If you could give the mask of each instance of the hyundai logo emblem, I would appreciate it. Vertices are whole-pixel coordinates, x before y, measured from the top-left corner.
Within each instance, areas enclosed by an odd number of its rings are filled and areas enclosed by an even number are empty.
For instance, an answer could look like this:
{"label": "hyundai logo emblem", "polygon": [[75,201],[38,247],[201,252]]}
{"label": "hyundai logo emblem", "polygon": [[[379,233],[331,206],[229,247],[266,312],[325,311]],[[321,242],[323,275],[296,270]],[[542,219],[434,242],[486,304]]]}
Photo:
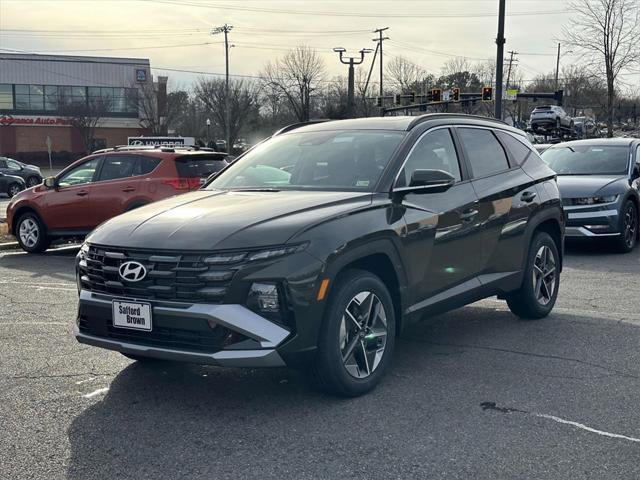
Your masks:
{"label": "hyundai logo emblem", "polygon": [[143,265],[138,262],[133,261],[129,261],[122,264],[119,268],[119,273],[120,277],[127,281],[132,282],[136,282],[140,281],[144,279],[147,273],[146,269]]}

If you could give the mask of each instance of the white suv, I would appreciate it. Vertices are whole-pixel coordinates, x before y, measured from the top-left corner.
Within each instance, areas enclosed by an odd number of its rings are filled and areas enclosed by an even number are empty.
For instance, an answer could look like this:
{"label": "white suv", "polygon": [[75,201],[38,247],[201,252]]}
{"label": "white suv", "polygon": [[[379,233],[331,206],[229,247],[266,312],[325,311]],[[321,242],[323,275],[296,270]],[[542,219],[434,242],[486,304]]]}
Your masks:
{"label": "white suv", "polygon": [[573,128],[573,119],[566,113],[562,107],[551,105],[542,106],[536,107],[531,114],[530,119],[531,127],[534,128],[539,126],[552,127],[558,128],[563,127]]}

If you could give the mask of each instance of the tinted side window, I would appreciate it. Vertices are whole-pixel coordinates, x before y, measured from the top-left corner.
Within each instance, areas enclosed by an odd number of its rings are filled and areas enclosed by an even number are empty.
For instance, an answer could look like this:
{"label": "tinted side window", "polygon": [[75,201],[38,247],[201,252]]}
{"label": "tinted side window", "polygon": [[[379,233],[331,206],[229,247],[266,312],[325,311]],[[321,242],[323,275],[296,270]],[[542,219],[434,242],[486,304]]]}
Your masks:
{"label": "tinted side window", "polygon": [[7,168],[6,161],[2,159],[0,159],[0,168]]}
{"label": "tinted side window", "polygon": [[227,163],[223,156],[207,155],[190,155],[176,159],[176,167],[178,172],[178,176],[192,178],[205,178],[212,174],[217,172],[224,168],[227,164]]}
{"label": "tinted side window", "polygon": [[7,167],[11,170],[18,171],[19,171],[23,168],[17,162],[10,160],[6,160]]}
{"label": "tinted side window", "polygon": [[504,149],[490,130],[473,128],[459,128],[459,135],[464,147],[472,169],[474,177],[481,177],[503,171],[509,168],[509,166]]}
{"label": "tinted side window", "polygon": [[107,155],[104,159],[99,179],[100,181],[113,180],[132,176],[134,166],[136,162],[136,156],[116,155]]}
{"label": "tinted side window", "polygon": [[143,156],[139,156],[134,172],[134,175],[145,175],[151,173],[158,165],[160,163],[160,159]]}
{"label": "tinted side window", "polygon": [[511,158],[514,160],[517,165],[521,165],[527,159],[531,152],[531,150],[525,144],[513,137],[513,136],[503,132],[497,131],[496,134],[503,144],[511,154]]}
{"label": "tinted side window", "polygon": [[420,169],[434,169],[446,171],[451,174],[457,181],[461,181],[461,176],[458,158],[450,131],[447,129],[440,129],[428,133],[418,141],[411,152],[408,157],[403,171],[400,175],[398,185],[400,187],[409,185],[413,171]]}

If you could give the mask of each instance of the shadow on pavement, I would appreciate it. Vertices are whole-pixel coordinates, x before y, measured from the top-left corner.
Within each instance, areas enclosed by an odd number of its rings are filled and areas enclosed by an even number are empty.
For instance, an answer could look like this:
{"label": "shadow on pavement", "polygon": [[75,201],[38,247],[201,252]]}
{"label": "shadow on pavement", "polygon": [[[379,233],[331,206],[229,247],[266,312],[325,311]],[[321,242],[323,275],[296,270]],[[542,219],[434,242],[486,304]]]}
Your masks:
{"label": "shadow on pavement", "polygon": [[[354,399],[338,399],[316,391],[303,373],[285,369],[265,370],[242,370],[175,364],[131,364],[115,377],[103,399],[78,414],[67,431],[72,451],[67,474],[70,479],[109,478],[413,478],[416,472],[439,471],[452,458],[458,471],[486,471],[505,472],[493,453],[501,445],[517,456],[523,433],[518,429],[510,439],[486,423],[486,415],[478,406],[481,402],[507,399],[515,406],[539,398],[541,391],[549,391],[540,401],[552,402],[575,395],[574,387],[596,376],[608,392],[616,376],[607,376],[606,360],[596,347],[585,353],[584,345],[598,342],[585,326],[572,324],[568,315],[558,315],[536,322],[519,321],[509,313],[471,306],[414,326],[398,342],[393,365],[381,385],[367,396]],[[636,350],[638,327],[615,325],[615,332],[630,340],[617,343],[619,350]],[[569,346],[565,340],[570,333],[575,339]],[[585,362],[572,361],[573,356]]]}
{"label": "shadow on pavement", "polygon": [[23,280],[30,278],[35,280],[45,276],[49,278],[69,281],[75,283],[75,273],[73,260],[79,249],[78,245],[66,246],[51,249],[41,254],[31,254],[18,250],[1,252],[0,259],[0,269],[7,269],[3,274],[4,279],[9,279],[8,271],[13,270],[27,273],[27,276],[22,275],[19,277]]}

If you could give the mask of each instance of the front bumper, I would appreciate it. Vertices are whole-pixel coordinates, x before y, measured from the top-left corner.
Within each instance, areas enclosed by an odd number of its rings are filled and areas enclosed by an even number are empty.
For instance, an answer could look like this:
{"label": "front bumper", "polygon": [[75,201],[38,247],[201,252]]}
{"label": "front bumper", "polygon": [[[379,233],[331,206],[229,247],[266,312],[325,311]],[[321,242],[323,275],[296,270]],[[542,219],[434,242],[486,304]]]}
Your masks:
{"label": "front bumper", "polygon": [[[113,297],[81,290],[78,311],[78,323],[73,331],[78,342],[130,354],[168,360],[233,367],[277,367],[286,365],[276,349],[292,333],[287,329],[256,314],[242,305],[230,304],[194,304],[159,302],[151,301],[154,328],[167,331],[172,328],[178,329],[182,332],[188,331],[186,337],[193,341],[196,348],[185,347],[177,341],[178,335],[174,338],[169,337],[145,336],[145,332],[133,332],[114,328],[111,321]],[[214,328],[223,328],[238,336],[239,341],[226,345],[221,348],[214,347],[209,351],[194,339],[208,338]],[[178,348],[171,346],[177,344]]]}
{"label": "front bumper", "polygon": [[571,238],[614,237],[620,235],[619,228],[619,211],[617,202],[591,206],[564,206],[567,217],[567,222],[565,236]]}

